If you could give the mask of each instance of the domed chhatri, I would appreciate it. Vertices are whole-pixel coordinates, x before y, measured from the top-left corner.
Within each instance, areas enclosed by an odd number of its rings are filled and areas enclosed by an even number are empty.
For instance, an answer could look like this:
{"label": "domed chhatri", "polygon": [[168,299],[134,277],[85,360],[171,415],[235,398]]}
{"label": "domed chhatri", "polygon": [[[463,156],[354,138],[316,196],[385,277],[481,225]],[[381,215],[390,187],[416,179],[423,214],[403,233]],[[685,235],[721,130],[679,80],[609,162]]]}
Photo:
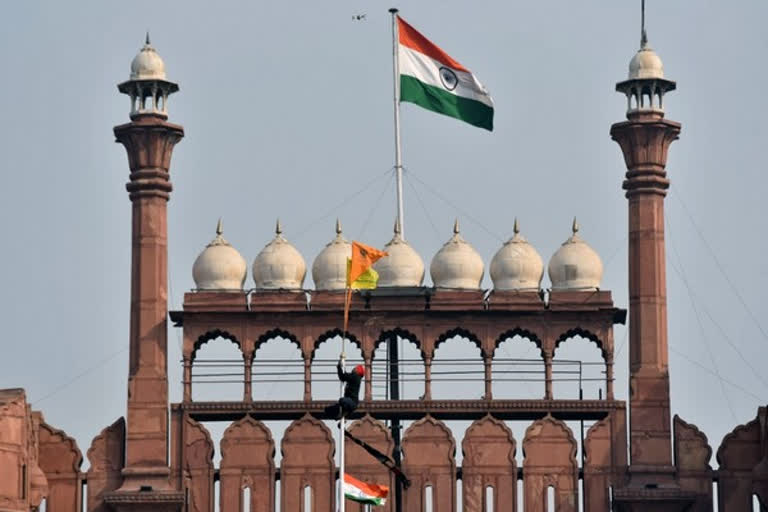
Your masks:
{"label": "domed chhatri", "polygon": [[544,271],[543,261],[537,250],[521,235],[517,219],[514,220],[514,235],[496,253],[491,262],[489,271],[495,290],[502,291],[516,290],[521,291],[539,291]]}
{"label": "domed chhatri", "polygon": [[484,272],[484,264],[481,256],[460,234],[458,219],[454,223],[453,235],[433,257],[430,267],[430,274],[435,288],[468,289],[476,290],[480,288]]}
{"label": "domed chhatri", "polygon": [[640,48],[630,61],[628,77],[629,80],[642,79],[664,79],[663,64],[661,59],[651,47],[648,42],[644,31]]}
{"label": "domed chhatri", "polygon": [[395,221],[394,237],[385,245],[384,250],[389,254],[374,263],[374,268],[379,275],[378,287],[417,287],[422,285],[424,274],[424,264],[418,253],[402,238],[399,222]]}
{"label": "domed chhatri", "polygon": [[297,249],[282,236],[282,227],[279,219],[276,224],[276,237],[268,243],[256,257],[252,266],[252,274],[254,282],[256,288],[264,290],[301,290],[306,274],[306,265],[304,259]]}
{"label": "domed chhatri", "polygon": [[247,263],[240,253],[227,242],[222,236],[223,231],[221,218],[219,219],[216,230],[216,236],[200,254],[194,262],[192,272],[195,283],[196,289],[200,291],[207,290],[216,290],[220,291],[233,290],[242,290],[247,275]]}
{"label": "domed chhatri", "polygon": [[139,115],[151,115],[167,119],[167,107],[168,97],[179,90],[179,85],[166,79],[165,66],[162,59],[151,44],[147,33],[145,43],[131,63],[130,79],[117,85],[119,91],[130,96],[131,100],[131,117]]}
{"label": "domed chhatri", "polygon": [[133,60],[131,64],[131,69],[130,80],[165,80],[166,78],[164,62],[150,42],[149,33],[147,33],[145,43],[139,52]]}
{"label": "domed chhatri", "polygon": [[346,240],[343,236],[340,222],[337,218],[336,225],[336,237],[322,249],[315,259],[312,266],[312,276],[316,290],[343,290],[346,286],[346,281],[347,259],[351,257],[351,243]]}
{"label": "domed chhatri", "polygon": [[571,237],[563,243],[550,260],[548,267],[548,271],[553,290],[594,290],[599,289],[602,277],[603,267],[600,257],[587,243],[578,236],[579,226],[574,217],[572,229],[573,233]]}

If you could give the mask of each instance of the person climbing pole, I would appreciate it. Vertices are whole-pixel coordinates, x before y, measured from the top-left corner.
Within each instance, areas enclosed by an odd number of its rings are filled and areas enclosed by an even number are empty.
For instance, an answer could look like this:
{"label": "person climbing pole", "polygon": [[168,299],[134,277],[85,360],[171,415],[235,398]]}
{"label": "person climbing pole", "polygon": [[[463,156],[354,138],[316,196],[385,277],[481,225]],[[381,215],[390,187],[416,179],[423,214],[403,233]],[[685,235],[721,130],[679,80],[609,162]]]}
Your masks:
{"label": "person climbing pole", "polygon": [[337,362],[337,374],[340,381],[345,383],[343,396],[334,404],[325,408],[325,412],[330,418],[338,420],[349,415],[357,408],[359,401],[359,394],[361,382],[365,375],[365,370],[362,365],[358,365],[350,372],[345,372],[342,368],[342,358]]}

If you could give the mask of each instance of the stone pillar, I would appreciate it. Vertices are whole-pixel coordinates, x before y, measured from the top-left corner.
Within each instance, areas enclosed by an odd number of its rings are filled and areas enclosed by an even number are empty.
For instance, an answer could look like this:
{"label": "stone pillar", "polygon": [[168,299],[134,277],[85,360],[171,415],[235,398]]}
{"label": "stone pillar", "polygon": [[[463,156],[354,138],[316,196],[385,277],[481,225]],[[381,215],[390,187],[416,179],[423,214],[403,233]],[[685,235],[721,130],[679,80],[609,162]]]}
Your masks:
{"label": "stone pillar", "polygon": [[244,396],[243,398],[244,402],[252,402],[252,376],[253,352],[243,352],[244,368]]}
{"label": "stone pillar", "polygon": [[553,400],[553,367],[552,363],[553,357],[552,352],[546,350],[542,352],[544,353],[545,378],[545,393],[544,400]]}
{"label": "stone pillar", "polygon": [[614,387],[614,357],[612,351],[606,355],[605,361],[606,369],[606,400],[615,400]]}
{"label": "stone pillar", "polygon": [[663,111],[630,111],[627,121],[614,124],[611,129],[611,136],[621,147],[627,167],[626,178],[623,184],[629,204],[629,295],[630,435],[631,471],[642,482],[653,485],[672,477],[672,448],[669,391],[664,221],[664,201],[669,185],[665,169],[669,145],[679,137],[680,124],[664,118]]}
{"label": "stone pillar", "polygon": [[303,360],[304,362],[304,401],[307,402],[311,401],[312,397],[311,388],[311,356],[305,355]]}
{"label": "stone pillar", "polygon": [[484,381],[485,389],[484,400],[492,400],[492,356],[487,354],[483,354],[484,368]]}
{"label": "stone pillar", "polygon": [[126,186],[132,205],[132,248],[128,394],[125,454],[125,466],[122,472],[123,484],[118,490],[105,496],[105,501],[118,511],[130,502],[158,510],[177,510],[183,502],[183,493],[174,490],[169,480],[168,445],[167,320],[167,205],[172,187],[168,176],[173,146],[183,138],[183,127],[167,122],[164,115],[134,114],[130,123],[114,127],[115,139],[126,147],[131,175]]}
{"label": "stone pillar", "polygon": [[364,364],[365,368],[366,376],[364,383],[364,401],[370,401],[373,399],[372,382],[373,378],[372,371],[372,355],[364,355]]}
{"label": "stone pillar", "polygon": [[192,398],[192,389],[191,385],[192,373],[192,361],[190,356],[185,355],[183,358],[183,402],[191,402]]}
{"label": "stone pillar", "polygon": [[431,386],[432,380],[431,376],[432,356],[430,355],[424,355],[425,377],[424,400],[431,400]]}

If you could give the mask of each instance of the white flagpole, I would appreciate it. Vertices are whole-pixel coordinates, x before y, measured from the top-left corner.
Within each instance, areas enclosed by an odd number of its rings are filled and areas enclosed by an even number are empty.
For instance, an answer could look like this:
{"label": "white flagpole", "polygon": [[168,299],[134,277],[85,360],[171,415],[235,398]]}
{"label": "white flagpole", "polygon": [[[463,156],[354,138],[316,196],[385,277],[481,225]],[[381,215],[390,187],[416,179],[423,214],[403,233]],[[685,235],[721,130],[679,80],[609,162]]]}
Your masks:
{"label": "white flagpole", "polygon": [[398,8],[389,8],[392,19],[393,55],[393,72],[394,106],[395,142],[395,164],[397,196],[397,218],[399,222],[401,236],[405,237],[404,230],[403,186],[403,172],[401,150],[400,121],[400,94],[399,63],[398,59],[399,51],[399,42],[397,22]]}

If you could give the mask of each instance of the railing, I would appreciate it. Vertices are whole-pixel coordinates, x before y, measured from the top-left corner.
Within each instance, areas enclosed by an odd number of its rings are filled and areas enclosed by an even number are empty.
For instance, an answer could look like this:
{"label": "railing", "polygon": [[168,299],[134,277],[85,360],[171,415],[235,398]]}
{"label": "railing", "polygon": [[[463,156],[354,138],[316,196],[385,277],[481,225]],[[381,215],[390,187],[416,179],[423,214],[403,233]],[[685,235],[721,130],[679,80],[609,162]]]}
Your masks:
{"label": "railing", "polygon": [[[553,384],[559,384],[558,390],[562,391],[565,384],[574,384],[566,392],[577,392],[580,399],[585,397],[585,387],[598,389],[588,397],[602,399],[604,391],[613,389],[604,363],[575,360],[550,360],[547,364],[541,359],[494,358],[490,360],[463,358],[441,358],[428,361],[421,359],[402,359],[389,365],[385,359],[369,361],[367,369],[369,377],[365,384],[365,399],[390,399],[390,391],[393,385],[399,386],[403,398],[403,389],[424,391],[420,398],[431,397],[434,392],[474,389],[473,383],[482,384],[483,398],[492,398],[494,384],[521,384],[534,394],[533,385],[541,383],[541,395],[552,399]],[[198,387],[225,384],[239,384],[244,386],[247,397],[254,386],[297,383],[304,384],[304,400],[312,399],[311,386],[338,382],[335,359],[315,359],[309,362],[299,359],[281,359],[255,360],[249,369],[242,359],[197,359],[189,372],[185,372],[185,389],[188,393],[187,401],[191,400],[192,386]],[[360,364],[365,365],[365,361],[350,359],[346,363],[348,369]]]}

